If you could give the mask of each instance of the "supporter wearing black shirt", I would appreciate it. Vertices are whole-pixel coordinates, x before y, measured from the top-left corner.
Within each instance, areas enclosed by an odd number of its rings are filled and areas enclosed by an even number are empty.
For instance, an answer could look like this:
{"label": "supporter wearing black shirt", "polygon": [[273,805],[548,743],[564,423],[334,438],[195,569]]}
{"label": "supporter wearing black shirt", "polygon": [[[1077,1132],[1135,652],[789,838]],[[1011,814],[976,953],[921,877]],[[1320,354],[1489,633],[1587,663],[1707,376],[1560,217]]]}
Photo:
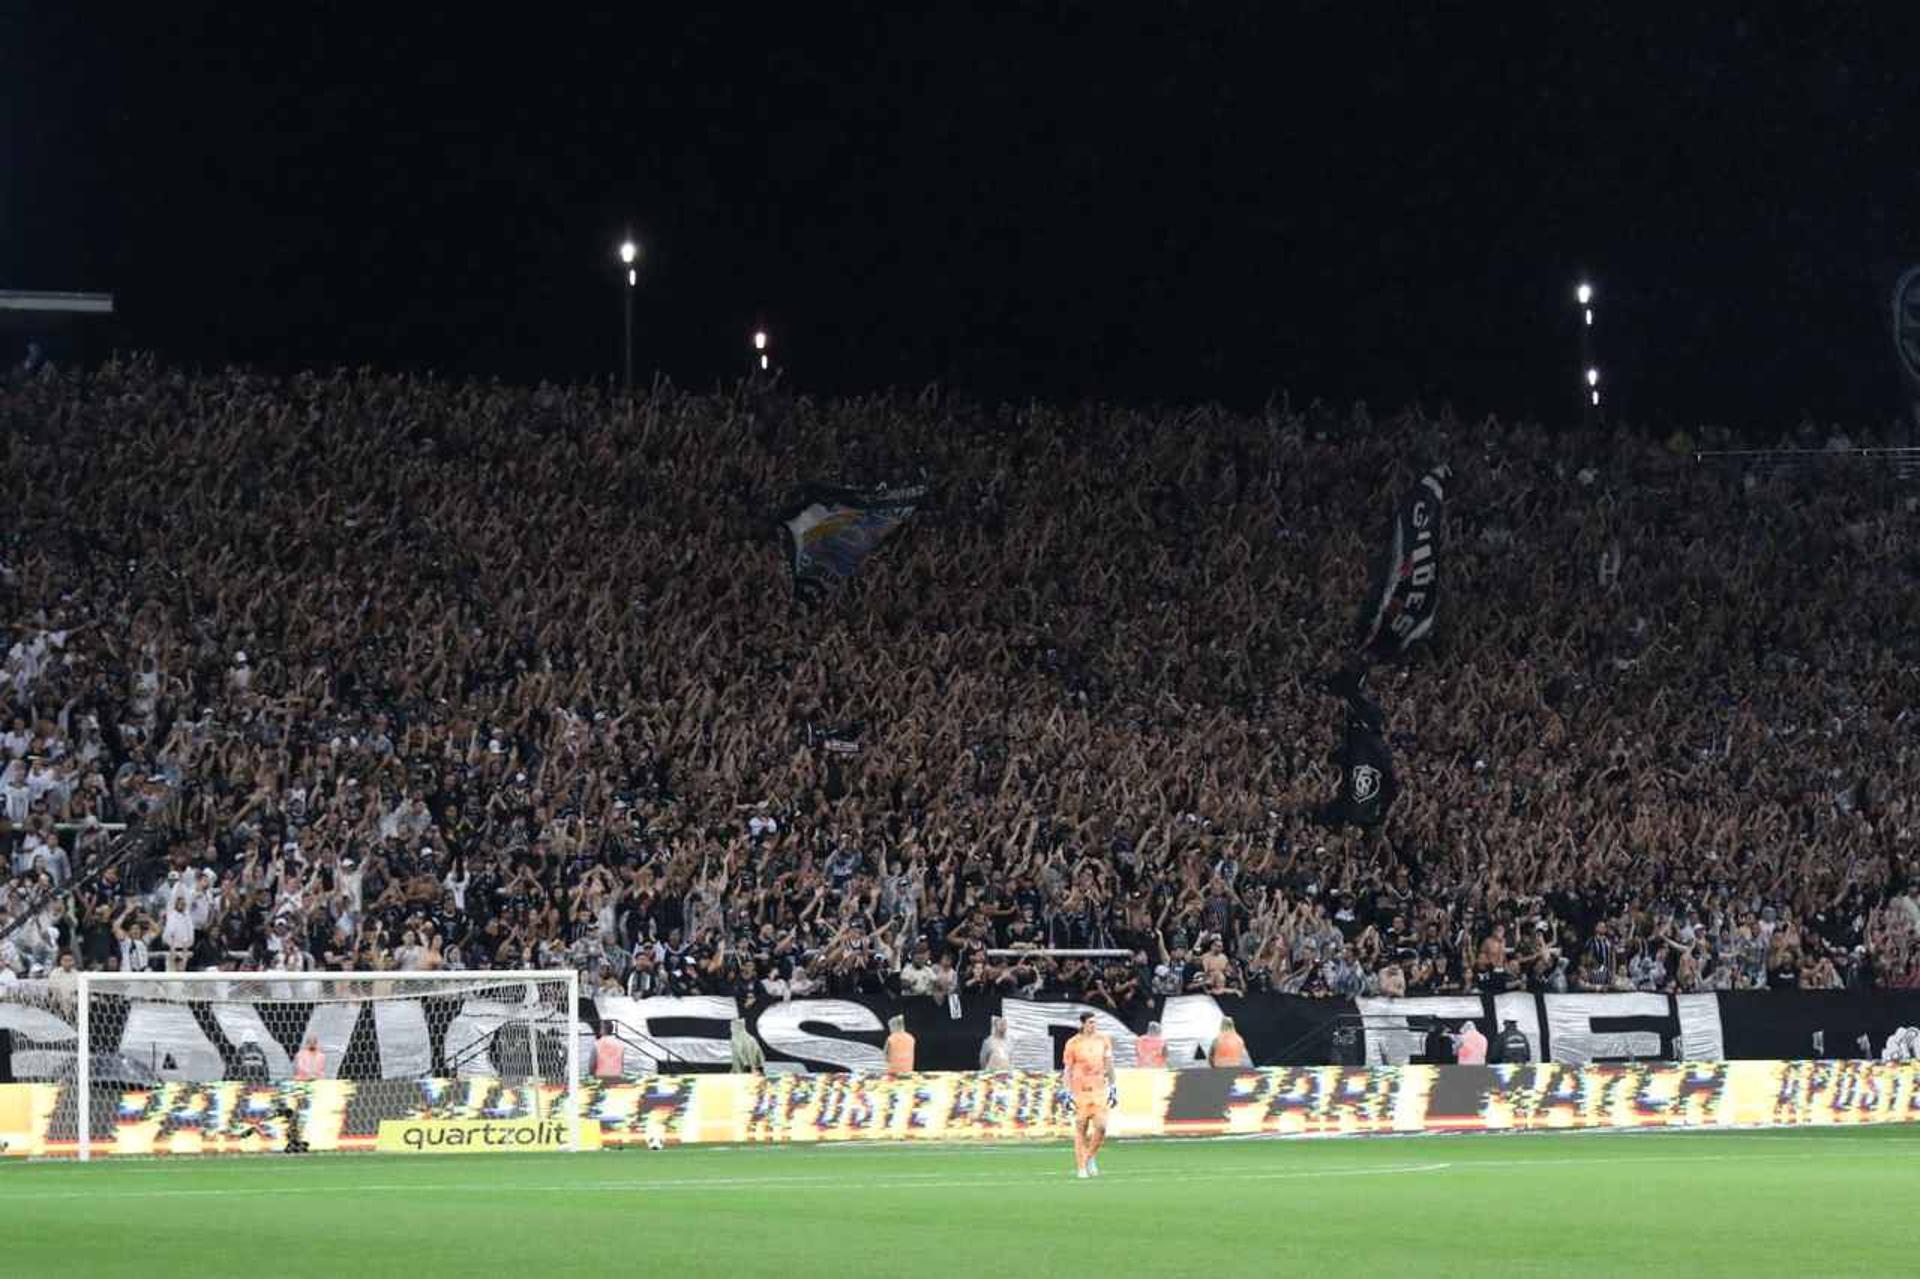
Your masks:
{"label": "supporter wearing black shirt", "polygon": [[118,949],[109,908],[101,903],[88,913],[79,930],[81,963],[84,968],[95,971],[117,967]]}
{"label": "supporter wearing black shirt", "polygon": [[1012,928],[1018,918],[1019,910],[1011,892],[1003,885],[989,889],[984,904],[985,912],[993,928],[997,946],[1011,945]]}
{"label": "supporter wearing black shirt", "polygon": [[673,939],[681,932],[685,925],[684,902],[680,895],[669,892],[657,896],[649,913],[655,935]]}
{"label": "supporter wearing black shirt", "polygon": [[759,1006],[765,999],[765,994],[761,987],[759,965],[752,959],[737,960],[730,956],[723,991],[733,997],[742,1015],[746,1015]]}
{"label": "supporter wearing black shirt", "polygon": [[1016,883],[1013,894],[1015,905],[1025,910],[1030,910],[1037,916],[1044,906],[1046,901],[1030,875],[1021,875]]}
{"label": "supporter wearing black shirt", "polygon": [[242,957],[257,958],[257,938],[250,924],[249,911],[243,908],[227,911],[218,928],[219,947],[223,954],[230,958]]}
{"label": "supporter wearing black shirt", "polygon": [[468,960],[475,968],[490,968],[495,966],[495,958],[507,939],[502,919],[496,916],[487,921],[485,926],[472,934],[465,947]]}
{"label": "supporter wearing black shirt", "polygon": [[1006,926],[1001,945],[1008,947],[1044,944],[1044,935],[1030,908],[1022,905],[1017,916]]}

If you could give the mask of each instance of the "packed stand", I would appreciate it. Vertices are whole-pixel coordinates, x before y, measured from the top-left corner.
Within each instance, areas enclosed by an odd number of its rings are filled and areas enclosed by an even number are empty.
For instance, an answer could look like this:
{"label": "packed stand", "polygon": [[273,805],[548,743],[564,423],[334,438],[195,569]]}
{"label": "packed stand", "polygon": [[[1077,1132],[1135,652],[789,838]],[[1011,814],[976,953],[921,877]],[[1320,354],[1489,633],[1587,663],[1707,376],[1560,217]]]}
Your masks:
{"label": "packed stand", "polygon": [[[0,676],[4,881],[0,983],[68,968],[450,969],[579,967],[602,990],[732,993],[746,1006],[816,993],[1042,994],[1135,1010],[1174,992],[1399,993],[1521,988],[1675,991],[1920,985],[1920,909],[1912,889],[1920,773],[1920,579],[1911,491],[1868,469],[1742,478],[1654,442],[1406,416],[979,408],[934,397],[813,403],[766,386],[621,404],[596,388],[512,388],[386,376],[192,376],[133,362],[86,375],[42,371],[0,391],[14,504],[0,581],[12,636]],[[1439,636],[1409,667],[1377,670],[1401,791],[1384,835],[1318,830],[1305,815],[1331,791],[1335,707],[1313,677],[1342,656],[1392,493],[1433,459],[1452,462]],[[851,584],[815,607],[795,606],[772,512],[800,480],[925,481],[935,497]],[[154,856],[82,885],[120,822],[154,833]],[[1023,944],[1124,949],[1132,958],[1094,964],[986,955]]]}

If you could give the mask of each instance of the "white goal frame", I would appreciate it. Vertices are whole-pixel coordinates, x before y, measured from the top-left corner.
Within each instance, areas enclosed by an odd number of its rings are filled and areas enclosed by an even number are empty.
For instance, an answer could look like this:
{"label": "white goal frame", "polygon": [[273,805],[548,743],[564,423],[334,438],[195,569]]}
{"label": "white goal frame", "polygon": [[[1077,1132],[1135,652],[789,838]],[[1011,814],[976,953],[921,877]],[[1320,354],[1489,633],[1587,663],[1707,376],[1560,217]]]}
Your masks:
{"label": "white goal frame", "polygon": [[[394,971],[362,970],[301,972],[257,971],[142,972],[84,971],[76,973],[74,1096],[76,1115],[77,1160],[90,1161],[94,1050],[91,1037],[91,999],[100,989],[138,999],[132,988],[147,986],[167,991],[170,999],[192,999],[191,987],[286,985],[296,988],[354,983],[404,983],[414,990],[364,998],[406,998],[408,994],[431,995],[430,987],[466,988],[500,986],[521,983],[564,983],[568,1023],[564,1109],[570,1153],[582,1150],[580,1085],[583,1062],[580,1051],[581,1003],[580,974],[574,969],[532,970],[481,970]],[[318,1002],[296,998],[287,1003]],[[202,998],[219,998],[211,992]]]}

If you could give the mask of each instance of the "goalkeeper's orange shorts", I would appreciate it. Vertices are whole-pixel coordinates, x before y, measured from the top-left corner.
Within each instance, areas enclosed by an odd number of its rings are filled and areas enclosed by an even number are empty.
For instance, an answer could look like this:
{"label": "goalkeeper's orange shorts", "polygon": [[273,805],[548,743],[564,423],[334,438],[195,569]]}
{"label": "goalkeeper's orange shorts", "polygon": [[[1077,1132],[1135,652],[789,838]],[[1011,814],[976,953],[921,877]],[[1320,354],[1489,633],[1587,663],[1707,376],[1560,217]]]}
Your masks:
{"label": "goalkeeper's orange shorts", "polygon": [[1073,1098],[1076,1116],[1080,1118],[1097,1118],[1104,1123],[1109,1116],[1109,1108],[1107,1090],[1103,1087],[1099,1092],[1075,1093]]}

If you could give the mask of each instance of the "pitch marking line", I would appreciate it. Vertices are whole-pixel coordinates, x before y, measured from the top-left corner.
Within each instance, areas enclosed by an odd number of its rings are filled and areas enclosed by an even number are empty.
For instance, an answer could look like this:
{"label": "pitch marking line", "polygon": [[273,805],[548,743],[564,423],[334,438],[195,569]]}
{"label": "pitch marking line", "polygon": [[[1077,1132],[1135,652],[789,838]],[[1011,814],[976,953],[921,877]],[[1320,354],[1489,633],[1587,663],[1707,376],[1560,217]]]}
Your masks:
{"label": "pitch marking line", "polygon": [[[1362,1142],[1402,1141],[1525,1140],[1549,1137],[1628,1138],[1648,1146],[1698,1144],[1718,1151],[1728,1142],[1790,1144],[1796,1149],[1828,1144],[1856,1151],[1901,1145],[1920,1145],[1920,1136],[1890,1135],[1881,1126],[1863,1126],[1825,1133],[1803,1130],[1689,1128],[1682,1130],[1552,1130],[1359,1134],[1313,1137],[1268,1133],[1203,1136],[1108,1138],[1118,1149],[1210,1145],[1292,1145],[1328,1151]],[[847,1141],[690,1144],[664,1158],[778,1152],[863,1156],[881,1160],[989,1154],[1051,1159],[1068,1145],[1064,1140],[1014,1140],[992,1142],[967,1140],[913,1142]],[[205,1155],[102,1155],[90,1164],[48,1156],[0,1160],[0,1176],[27,1177],[34,1174],[69,1175],[177,1175],[184,1165],[250,1176],[234,1159]],[[413,1155],[370,1155],[355,1151],[319,1151],[303,1158],[270,1151],[248,1152],[245,1157],[275,1166],[298,1160],[309,1167],[338,1169],[362,1161],[415,1161]],[[1561,1159],[1487,1160],[1464,1158],[1462,1166],[1567,1162],[1619,1162],[1643,1156]],[[637,1149],[611,1148],[592,1153],[606,1159],[635,1159],[643,1157]],[[580,1156],[543,1152],[527,1158],[574,1161]],[[1732,1156],[1699,1154],[1684,1159],[1724,1159]],[[1647,1161],[1664,1162],[1681,1156],[1657,1156]],[[934,1174],[903,1173],[899,1176],[925,1176]],[[1778,1158],[1773,1154],[1741,1157]]]}
{"label": "pitch marking line", "polygon": [[[950,1189],[1014,1183],[1026,1186],[1078,1184],[1071,1173],[1064,1171],[1040,1177],[1011,1177],[1001,1174],[983,1174],[969,1178],[900,1175],[881,1180],[829,1178],[766,1177],[701,1178],[678,1180],[611,1181],[545,1185],[515,1185],[513,1189],[538,1193],[647,1192],[662,1190],[725,1191],[757,1186],[823,1190]],[[366,1194],[468,1192],[498,1193],[499,1186],[480,1182],[452,1183],[367,1183],[333,1186],[117,1191],[107,1188],[72,1191],[10,1193],[0,1196],[0,1202],[37,1200],[210,1198],[324,1194]],[[1429,1173],[1452,1167],[1447,1162],[1373,1168],[1233,1174],[1123,1174],[1111,1179],[1123,1185],[1157,1182],[1310,1180]]]}
{"label": "pitch marking line", "polygon": [[[1356,1134],[1335,1136],[1299,1136],[1273,1133],[1109,1138],[1116,1148],[1227,1146],[1292,1146],[1328,1152],[1370,1142],[1454,1142],[1498,1139],[1510,1143],[1550,1137],[1619,1138],[1650,1146],[1699,1144],[1704,1148],[1722,1150],[1728,1142],[1789,1144],[1795,1149],[1828,1144],[1856,1151],[1899,1145],[1920,1145],[1920,1136],[1891,1135],[1881,1126],[1863,1125],[1840,1131],[1693,1128],[1666,1130],[1551,1130]],[[1069,1145],[1064,1139],[1014,1140],[990,1142],[971,1140],[897,1142],[845,1141],[688,1144],[654,1156],[672,1158],[783,1152],[864,1157],[881,1160],[979,1155],[1027,1156],[1038,1159],[1055,1157]],[[176,1175],[184,1165],[245,1175],[235,1157],[204,1155],[114,1155],[102,1155],[86,1166],[71,1158],[39,1157],[0,1161],[0,1175],[27,1176],[31,1172],[84,1175],[111,1169],[113,1175]],[[246,1153],[243,1157],[277,1166],[297,1160],[311,1167],[342,1168],[359,1161],[415,1161],[417,1156],[325,1150],[306,1156],[286,1156],[272,1150]],[[590,1153],[605,1160],[646,1158],[637,1148],[617,1147]],[[582,1157],[550,1151],[516,1157],[572,1162]],[[1608,1156],[1598,1162],[1618,1162],[1645,1156]],[[1552,1159],[1527,1158],[1512,1163],[1552,1163]],[[1466,1157],[1462,1165],[1500,1163]],[[1700,1154],[1684,1158],[1705,1159],[1729,1156]],[[1656,1156],[1654,1161],[1665,1161],[1679,1156]],[[1773,1154],[1742,1157],[1778,1158]]]}

